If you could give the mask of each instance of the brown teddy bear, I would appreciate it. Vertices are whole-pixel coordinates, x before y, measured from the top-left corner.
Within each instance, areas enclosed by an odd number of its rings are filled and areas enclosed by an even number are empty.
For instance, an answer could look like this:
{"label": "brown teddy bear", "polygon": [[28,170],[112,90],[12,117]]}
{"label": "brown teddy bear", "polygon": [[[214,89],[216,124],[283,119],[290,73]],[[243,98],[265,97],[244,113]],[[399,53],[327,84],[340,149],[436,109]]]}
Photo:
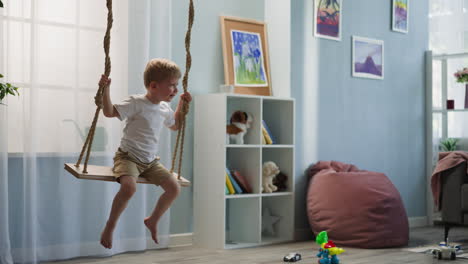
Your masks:
{"label": "brown teddy bear", "polygon": [[277,192],[282,191],[286,191],[288,187],[287,184],[288,180],[288,176],[282,172],[280,170],[280,172],[273,180],[273,184],[278,187]]}

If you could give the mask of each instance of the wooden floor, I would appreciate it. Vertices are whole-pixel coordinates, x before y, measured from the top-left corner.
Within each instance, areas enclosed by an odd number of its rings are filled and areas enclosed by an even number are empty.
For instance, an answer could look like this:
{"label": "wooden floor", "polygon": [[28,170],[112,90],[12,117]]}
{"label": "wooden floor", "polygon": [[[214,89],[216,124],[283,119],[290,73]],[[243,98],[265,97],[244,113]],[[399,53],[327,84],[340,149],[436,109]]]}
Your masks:
{"label": "wooden floor", "polygon": [[[259,264],[263,263],[265,264],[284,263],[282,260],[283,256],[289,252],[299,252],[304,259],[298,263],[317,263],[317,259],[315,256],[319,247],[312,241],[293,243],[276,245],[254,248],[230,250],[212,250],[197,248],[191,246],[181,247],[177,247],[161,250],[154,250],[136,253],[129,253],[103,258],[81,258],[68,261],[56,262],[51,262],[55,264],[74,264],[78,263],[99,264],[114,264],[121,263],[144,264],[156,264],[163,263],[180,264],[184,263],[197,264],[204,264],[208,263],[219,264]],[[340,255],[340,263],[345,264],[391,264],[410,263],[419,264],[442,263],[468,263],[468,259],[458,259],[454,261],[445,261],[433,259],[430,255],[405,251],[403,248],[368,250],[364,249],[344,248],[346,252]],[[441,240],[443,232],[442,228],[432,227],[430,228],[418,228],[411,230],[409,246],[418,246],[434,244]],[[451,239],[462,243],[468,246],[468,228],[456,228],[451,231]]]}

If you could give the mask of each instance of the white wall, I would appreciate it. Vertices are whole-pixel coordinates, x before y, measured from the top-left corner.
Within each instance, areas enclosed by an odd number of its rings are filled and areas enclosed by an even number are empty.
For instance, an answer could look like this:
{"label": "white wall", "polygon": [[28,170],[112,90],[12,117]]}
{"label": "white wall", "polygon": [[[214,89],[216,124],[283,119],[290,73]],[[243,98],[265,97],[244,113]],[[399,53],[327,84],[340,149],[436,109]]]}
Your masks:
{"label": "white wall", "polygon": [[291,0],[267,0],[265,3],[265,21],[267,24],[269,44],[270,64],[270,68],[272,84],[272,95],[279,97],[291,97],[291,91],[290,80],[291,72]]}

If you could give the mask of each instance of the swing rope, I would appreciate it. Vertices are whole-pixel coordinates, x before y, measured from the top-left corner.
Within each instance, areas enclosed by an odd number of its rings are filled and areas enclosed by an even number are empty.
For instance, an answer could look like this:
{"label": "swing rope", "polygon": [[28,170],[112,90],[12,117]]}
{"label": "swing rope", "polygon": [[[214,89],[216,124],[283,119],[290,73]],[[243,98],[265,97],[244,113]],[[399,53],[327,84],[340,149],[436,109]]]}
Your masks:
{"label": "swing rope", "polygon": [[[186,116],[189,111],[189,104],[184,100],[181,101],[183,102],[180,116],[181,114],[181,124],[177,134],[176,142],[175,147],[173,152],[172,165],[170,171],[171,173],[174,172],[175,165],[178,153],[180,154],[179,159],[178,169],[177,171],[178,179],[180,179],[181,171],[181,167],[183,159],[184,141],[185,136],[186,120]],[[191,31],[194,19],[194,7],[193,0],[190,0],[189,9],[188,26],[185,38],[186,60],[186,66],[185,73],[183,79],[183,87],[184,93],[187,91],[189,72],[191,68],[192,60],[190,51],[191,37]]]}
{"label": "swing rope", "polygon": [[[87,167],[94,137],[95,130],[101,108],[102,108],[102,100],[98,100],[97,98],[102,98],[104,89],[104,84],[99,86],[95,99],[97,107],[92,123],[91,127],[89,131],[85,142],[83,146],[78,160],[75,166],[79,167],[83,157],[85,150],[86,152],[86,157],[85,159],[83,173],[87,173]],[[113,21],[112,0],[107,0],[107,7],[108,11],[107,22],[107,27],[104,39],[105,63],[104,76],[109,77],[111,70],[111,62],[109,54],[110,44],[110,39],[111,37],[110,32],[112,27]]]}
{"label": "swing rope", "polygon": [[[83,173],[88,173],[87,168],[97,123],[100,111],[102,108],[102,98],[104,89],[104,85],[100,85],[95,97],[95,101],[97,108],[90,128],[87,137],[83,146],[78,160],[75,165],[75,167],[79,167],[86,150],[86,157],[84,163]],[[175,163],[178,153],[180,153],[178,172],[178,179],[180,180],[183,151],[186,123],[186,116],[189,110],[189,104],[183,99],[183,103],[180,115],[181,115],[181,125],[177,135],[177,138],[172,160],[171,174],[174,171]],[[188,77],[192,61],[190,51],[191,35],[191,31],[194,19],[194,9],[193,0],[190,0],[188,26],[185,39],[186,57],[186,67],[183,82],[183,88],[184,92],[187,92],[188,81]],[[110,44],[110,33],[113,23],[112,0],[106,0],[108,12],[107,21],[107,27],[103,43],[105,54],[105,66],[104,75],[109,78],[111,69],[111,62],[109,54]]]}

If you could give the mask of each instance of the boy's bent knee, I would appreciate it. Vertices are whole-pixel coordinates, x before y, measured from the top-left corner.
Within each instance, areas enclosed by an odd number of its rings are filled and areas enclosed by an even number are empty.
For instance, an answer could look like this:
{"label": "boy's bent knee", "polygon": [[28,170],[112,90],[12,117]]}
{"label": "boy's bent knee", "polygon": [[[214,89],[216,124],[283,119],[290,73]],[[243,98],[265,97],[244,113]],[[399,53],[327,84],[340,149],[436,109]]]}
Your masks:
{"label": "boy's bent knee", "polygon": [[176,178],[170,178],[166,180],[161,184],[161,186],[165,192],[176,197],[178,196],[181,190],[181,188]]}
{"label": "boy's bent knee", "polygon": [[130,176],[121,176],[120,179],[120,185],[121,183],[120,191],[127,196],[131,196],[130,197],[136,192],[136,182],[134,178]]}

